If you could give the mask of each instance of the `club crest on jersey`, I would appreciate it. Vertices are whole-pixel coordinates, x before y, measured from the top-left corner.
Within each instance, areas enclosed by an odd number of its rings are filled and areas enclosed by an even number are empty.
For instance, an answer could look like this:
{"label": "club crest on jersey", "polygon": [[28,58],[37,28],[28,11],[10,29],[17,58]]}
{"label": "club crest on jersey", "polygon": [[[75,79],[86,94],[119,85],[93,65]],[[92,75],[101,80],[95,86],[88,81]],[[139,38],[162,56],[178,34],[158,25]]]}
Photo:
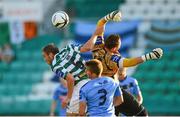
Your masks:
{"label": "club crest on jersey", "polygon": [[65,57],[70,56],[68,54],[70,53],[67,52],[62,53],[61,55],[59,55],[62,61],[63,60],[67,58]]}
{"label": "club crest on jersey", "polygon": [[67,55],[66,58],[66,60],[70,60],[71,56],[69,55]]}

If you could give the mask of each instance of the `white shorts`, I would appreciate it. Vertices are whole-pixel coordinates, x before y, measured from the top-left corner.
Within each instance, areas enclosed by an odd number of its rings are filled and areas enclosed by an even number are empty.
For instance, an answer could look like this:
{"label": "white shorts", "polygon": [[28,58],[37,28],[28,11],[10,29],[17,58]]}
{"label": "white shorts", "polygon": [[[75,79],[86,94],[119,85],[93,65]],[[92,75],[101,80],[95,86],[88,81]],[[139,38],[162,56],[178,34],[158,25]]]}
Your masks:
{"label": "white shorts", "polygon": [[79,82],[79,83],[74,86],[74,88],[73,92],[72,97],[68,106],[67,105],[67,109],[66,112],[69,113],[79,113],[79,93],[82,86],[87,83],[90,79],[85,79]]}

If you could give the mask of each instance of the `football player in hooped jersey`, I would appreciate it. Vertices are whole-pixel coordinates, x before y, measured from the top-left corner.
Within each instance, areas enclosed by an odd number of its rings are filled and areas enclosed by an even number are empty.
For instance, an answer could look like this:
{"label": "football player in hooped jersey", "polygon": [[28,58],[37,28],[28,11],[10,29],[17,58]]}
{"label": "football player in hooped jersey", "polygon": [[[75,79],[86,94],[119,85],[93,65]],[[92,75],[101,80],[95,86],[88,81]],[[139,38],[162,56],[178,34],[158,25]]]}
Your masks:
{"label": "football player in hooped jersey", "polygon": [[[120,36],[115,34],[110,35],[104,42],[104,38],[103,36],[104,32],[104,29],[99,36],[98,34],[98,36],[95,45],[92,51],[93,53],[93,58],[101,61],[103,65],[103,69],[102,76],[111,76],[113,79],[119,68],[130,67],[132,67],[141,63],[148,61],[148,60],[159,59],[161,58],[163,54],[163,50],[161,48],[157,48],[146,54],[139,57],[129,58],[125,58],[121,57],[119,52],[118,51],[121,45],[121,43]],[[117,117],[119,113],[123,113],[124,115],[131,116],[138,116],[136,115],[143,116],[147,116],[147,114],[145,111],[143,112],[140,111],[144,108],[141,104],[139,107],[139,103],[135,100],[133,96],[126,91],[122,89],[123,94],[124,102],[115,109]],[[109,14],[111,15],[106,16],[100,20],[99,21],[97,25],[100,26],[105,26],[108,20],[107,19],[112,16],[113,16],[113,14]]]}
{"label": "football player in hooped jersey", "polygon": [[[62,101],[62,107],[67,107],[67,115],[74,116],[74,115],[78,115],[79,111],[79,91],[82,86],[89,81],[89,80],[85,72],[85,68],[84,64],[85,62],[82,58],[80,54],[80,53],[89,51],[93,48],[96,41],[98,35],[104,30],[104,26],[102,25],[97,25],[96,30],[89,40],[82,46],[68,45],[64,48],[59,51],[59,49],[53,44],[49,44],[43,48],[42,52],[45,62],[51,66],[53,72],[54,72],[61,78],[60,81],[63,77],[67,82],[67,88],[68,90],[66,98]],[[120,21],[120,15],[118,11],[114,11],[106,16],[105,15],[106,21],[111,21],[109,20],[116,21]],[[68,104],[68,108],[67,106]]]}
{"label": "football player in hooped jersey", "polygon": [[[91,60],[86,62],[86,72],[89,77],[91,80],[83,86],[80,90],[80,102],[79,115],[84,116],[86,115],[91,116],[104,116],[113,117],[115,116],[114,107],[115,106],[121,104],[123,101],[122,93],[118,82],[115,82],[112,78],[105,76],[101,76],[101,75],[103,68],[102,64],[99,60],[95,59]],[[87,108],[87,113],[86,110],[86,106]]]}

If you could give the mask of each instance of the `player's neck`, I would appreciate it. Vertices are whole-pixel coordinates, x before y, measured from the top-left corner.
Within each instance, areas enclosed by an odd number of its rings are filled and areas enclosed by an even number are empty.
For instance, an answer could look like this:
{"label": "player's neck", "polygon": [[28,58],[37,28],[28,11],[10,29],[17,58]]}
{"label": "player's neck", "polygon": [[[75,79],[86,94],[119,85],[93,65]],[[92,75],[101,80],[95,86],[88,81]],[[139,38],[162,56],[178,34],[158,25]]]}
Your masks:
{"label": "player's neck", "polygon": [[126,75],[119,77],[119,80],[122,81],[126,79],[127,75]]}
{"label": "player's neck", "polygon": [[109,51],[109,49],[105,47],[106,52],[112,53],[110,49]]}
{"label": "player's neck", "polygon": [[98,76],[94,74],[93,73],[90,77],[90,79],[96,79],[100,77],[101,76]]}
{"label": "player's neck", "polygon": [[106,52],[117,54],[117,52],[114,52],[109,49],[105,47]]}

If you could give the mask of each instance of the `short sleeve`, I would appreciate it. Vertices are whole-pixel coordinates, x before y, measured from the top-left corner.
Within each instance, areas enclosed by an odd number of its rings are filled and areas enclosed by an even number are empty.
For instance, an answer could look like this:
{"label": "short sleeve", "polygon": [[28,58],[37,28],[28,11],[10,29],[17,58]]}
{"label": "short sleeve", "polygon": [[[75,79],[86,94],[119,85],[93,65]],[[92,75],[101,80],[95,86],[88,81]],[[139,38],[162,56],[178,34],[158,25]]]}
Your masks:
{"label": "short sleeve", "polygon": [[59,78],[64,78],[65,79],[68,73],[66,69],[63,67],[59,66],[55,66],[53,69],[53,70]]}
{"label": "short sleeve", "polygon": [[59,95],[58,90],[55,90],[53,94],[53,100],[58,100]]}
{"label": "short sleeve", "polygon": [[111,63],[109,64],[113,67],[111,68],[119,67],[117,68],[122,68],[123,66],[123,58],[119,55],[111,55],[111,59],[110,57]]}
{"label": "short sleeve", "polygon": [[96,40],[95,44],[92,50],[93,50],[93,51],[97,49],[105,47],[104,46],[104,40],[103,36],[98,36]]}
{"label": "short sleeve", "polygon": [[122,92],[119,86],[117,86],[114,96],[115,97],[123,95],[122,94]]}
{"label": "short sleeve", "polygon": [[80,102],[87,102],[86,95],[86,94],[83,90],[83,89],[82,87],[79,94],[79,98]]}
{"label": "short sleeve", "polygon": [[135,80],[134,83],[134,93],[135,95],[139,95],[141,93],[137,80]]}
{"label": "short sleeve", "polygon": [[79,44],[71,44],[67,46],[71,49],[72,49],[77,52],[80,53],[80,48],[83,46]]}

